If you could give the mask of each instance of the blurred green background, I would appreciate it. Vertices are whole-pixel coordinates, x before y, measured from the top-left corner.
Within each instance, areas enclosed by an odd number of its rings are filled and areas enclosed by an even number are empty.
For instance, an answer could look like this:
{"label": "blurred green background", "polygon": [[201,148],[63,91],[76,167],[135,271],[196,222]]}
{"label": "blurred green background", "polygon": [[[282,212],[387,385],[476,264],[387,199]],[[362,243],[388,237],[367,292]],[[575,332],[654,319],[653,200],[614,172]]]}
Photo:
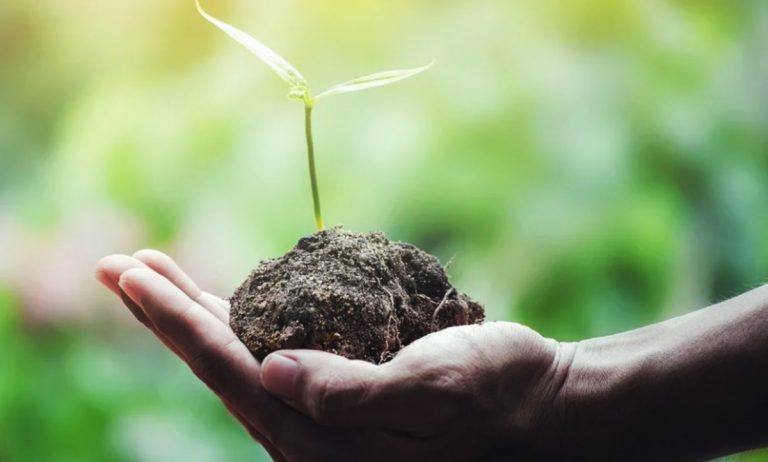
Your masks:
{"label": "blurred green background", "polygon": [[[318,164],[326,222],[361,231],[384,230],[394,239],[412,242],[448,261],[455,284],[487,305],[490,318],[517,320],[558,339],[571,340],[621,331],[693,310],[763,283],[768,270],[768,44],[768,4],[763,0],[716,1],[590,0],[517,2],[508,0],[329,0],[207,1],[210,12],[256,35],[298,67],[317,89],[370,72],[437,62],[428,73],[394,86],[328,99],[314,111]],[[267,460],[265,456],[202,386],[93,280],[93,265],[102,255],[153,246],[170,253],[208,290],[227,296],[261,258],[280,255],[313,229],[300,104],[285,99],[286,87],[262,63],[197,15],[192,0],[69,0],[6,0],[0,3],[0,461],[218,461]],[[768,461],[759,451],[728,460]]]}

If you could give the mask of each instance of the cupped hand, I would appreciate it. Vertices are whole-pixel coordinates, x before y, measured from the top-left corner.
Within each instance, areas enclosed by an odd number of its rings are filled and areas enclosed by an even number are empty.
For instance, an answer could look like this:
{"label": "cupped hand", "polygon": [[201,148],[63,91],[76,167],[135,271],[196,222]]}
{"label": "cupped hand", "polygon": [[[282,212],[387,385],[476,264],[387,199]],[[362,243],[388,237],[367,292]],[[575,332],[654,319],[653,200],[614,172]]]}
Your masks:
{"label": "cupped hand", "polygon": [[380,460],[548,460],[556,455],[559,412],[555,410],[558,393],[566,378],[572,355],[572,346],[545,339],[529,328],[509,322],[489,322],[484,324],[449,328],[419,339],[402,350],[388,363],[377,365],[314,350],[286,350],[273,353],[265,358],[261,371],[261,380],[264,388],[298,411],[324,426],[355,429],[360,443]]}
{"label": "cupped hand", "polygon": [[555,418],[553,406],[572,360],[569,346],[545,339],[528,328],[512,323],[498,322],[450,328],[422,338],[400,351],[392,361],[379,366],[318,351],[294,350],[272,353],[261,365],[228,327],[229,307],[224,300],[202,291],[168,256],[153,250],[142,250],[132,256],[116,255],[106,257],[97,264],[97,278],[124,301],[126,307],[216,393],[234,416],[276,461],[375,461],[513,459],[546,457],[557,431],[550,431]]}

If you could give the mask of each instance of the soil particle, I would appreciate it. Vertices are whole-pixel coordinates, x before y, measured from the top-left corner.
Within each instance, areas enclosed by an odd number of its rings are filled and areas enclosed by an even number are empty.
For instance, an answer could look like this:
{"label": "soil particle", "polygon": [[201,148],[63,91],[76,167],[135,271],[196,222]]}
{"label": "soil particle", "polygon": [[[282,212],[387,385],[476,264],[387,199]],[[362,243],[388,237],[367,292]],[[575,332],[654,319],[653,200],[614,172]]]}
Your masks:
{"label": "soil particle", "polygon": [[484,316],[483,306],[451,287],[444,269],[436,258],[409,244],[389,241],[383,233],[360,234],[334,227],[302,238],[294,248],[280,258],[262,261],[232,296],[230,323],[234,331],[259,360],[271,352],[280,349],[307,348],[324,350],[350,358],[379,363],[389,360],[403,347],[423,336],[446,327],[483,322]]}

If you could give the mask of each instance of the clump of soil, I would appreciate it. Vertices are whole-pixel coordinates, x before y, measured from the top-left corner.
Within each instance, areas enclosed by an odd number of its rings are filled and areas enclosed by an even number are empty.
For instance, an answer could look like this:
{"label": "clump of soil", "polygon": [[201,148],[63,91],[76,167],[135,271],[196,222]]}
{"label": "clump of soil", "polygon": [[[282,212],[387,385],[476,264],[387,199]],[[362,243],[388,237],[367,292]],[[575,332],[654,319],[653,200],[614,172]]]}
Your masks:
{"label": "clump of soil", "polygon": [[436,258],[409,244],[389,241],[383,233],[361,234],[334,228],[322,231],[300,240],[294,249],[279,258],[262,261],[231,298],[231,328],[259,360],[274,350],[302,348],[325,350],[350,358],[380,363],[391,359],[397,351],[420,337],[447,327],[481,322],[484,318],[483,306],[451,287],[444,269]]}

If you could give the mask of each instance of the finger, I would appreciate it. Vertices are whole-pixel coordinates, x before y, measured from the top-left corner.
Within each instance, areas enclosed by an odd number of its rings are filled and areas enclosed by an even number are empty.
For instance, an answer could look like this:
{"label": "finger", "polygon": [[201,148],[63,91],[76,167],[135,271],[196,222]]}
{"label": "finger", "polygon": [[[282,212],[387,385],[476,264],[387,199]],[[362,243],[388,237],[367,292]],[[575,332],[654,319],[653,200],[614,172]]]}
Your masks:
{"label": "finger", "polygon": [[137,268],[146,269],[146,265],[135,258],[124,255],[113,255],[102,258],[97,264],[96,275],[98,280],[114,293],[116,293],[123,303],[140,323],[146,327],[168,348],[178,356],[183,358],[178,350],[173,343],[157,330],[152,322],[138,305],[130,299],[118,285],[119,278],[126,271]]}
{"label": "finger", "polygon": [[137,251],[133,255],[134,257],[145,264],[152,269],[163,276],[180,289],[194,301],[211,311],[214,315],[225,323],[229,323],[229,304],[217,297],[202,291],[196,284],[175,262],[171,257],[159,251],[151,249],[145,249]]}
{"label": "finger", "polygon": [[[97,264],[96,277],[101,282],[110,290],[117,294],[138,320],[152,331],[162,342],[166,346],[183,359],[182,354],[169,339],[158,331],[140,307],[124,293],[118,284],[120,276],[129,269],[142,268],[148,268],[145,264],[135,258],[122,255],[112,255],[101,259]],[[252,437],[264,446],[275,460],[283,460],[271,443],[240,415],[236,413],[233,407],[222,399],[228,409],[243,425]]]}
{"label": "finger", "polygon": [[95,272],[96,278],[112,292],[119,296],[121,291],[118,285],[119,278],[123,273],[129,269],[138,268],[148,268],[145,264],[134,258],[126,255],[109,255],[101,259],[97,262]]}
{"label": "finger", "polygon": [[170,281],[150,270],[132,269],[122,274],[119,284],[128,296],[141,307],[160,332],[167,336],[178,348],[195,374],[251,422],[256,430],[266,436],[277,448],[289,443],[292,450],[308,452],[332,452],[332,445],[337,444],[340,438],[325,429],[313,425],[304,417],[280,403],[264,391],[259,380],[260,366],[258,362],[227,325],[223,324],[208,311],[192,300]]}
{"label": "finger", "polygon": [[230,413],[246,430],[252,438],[262,445],[274,462],[287,462],[283,454],[261,433],[254,427],[252,423],[233,406],[220,396],[219,397],[225,406]]}
{"label": "finger", "polygon": [[[266,390],[274,394],[301,412],[312,417],[319,424],[334,426],[368,426],[416,432],[424,430],[425,425],[444,420],[448,411],[453,412],[454,408],[450,401],[454,392],[451,384],[441,376],[443,372],[427,369],[417,371],[393,361],[379,366],[363,361],[353,360],[325,352],[312,350],[287,350],[268,355],[264,362],[261,373],[262,382]],[[406,419],[402,416],[413,416]],[[434,425],[429,431],[435,430]]]}
{"label": "finger", "polygon": [[153,328],[150,321],[142,310],[131,300],[125,295],[118,285],[119,278],[126,270],[137,268],[148,268],[143,263],[131,257],[124,255],[111,255],[101,259],[97,264],[95,273],[97,279],[106,287],[120,298],[128,309],[140,323],[151,329]]}

